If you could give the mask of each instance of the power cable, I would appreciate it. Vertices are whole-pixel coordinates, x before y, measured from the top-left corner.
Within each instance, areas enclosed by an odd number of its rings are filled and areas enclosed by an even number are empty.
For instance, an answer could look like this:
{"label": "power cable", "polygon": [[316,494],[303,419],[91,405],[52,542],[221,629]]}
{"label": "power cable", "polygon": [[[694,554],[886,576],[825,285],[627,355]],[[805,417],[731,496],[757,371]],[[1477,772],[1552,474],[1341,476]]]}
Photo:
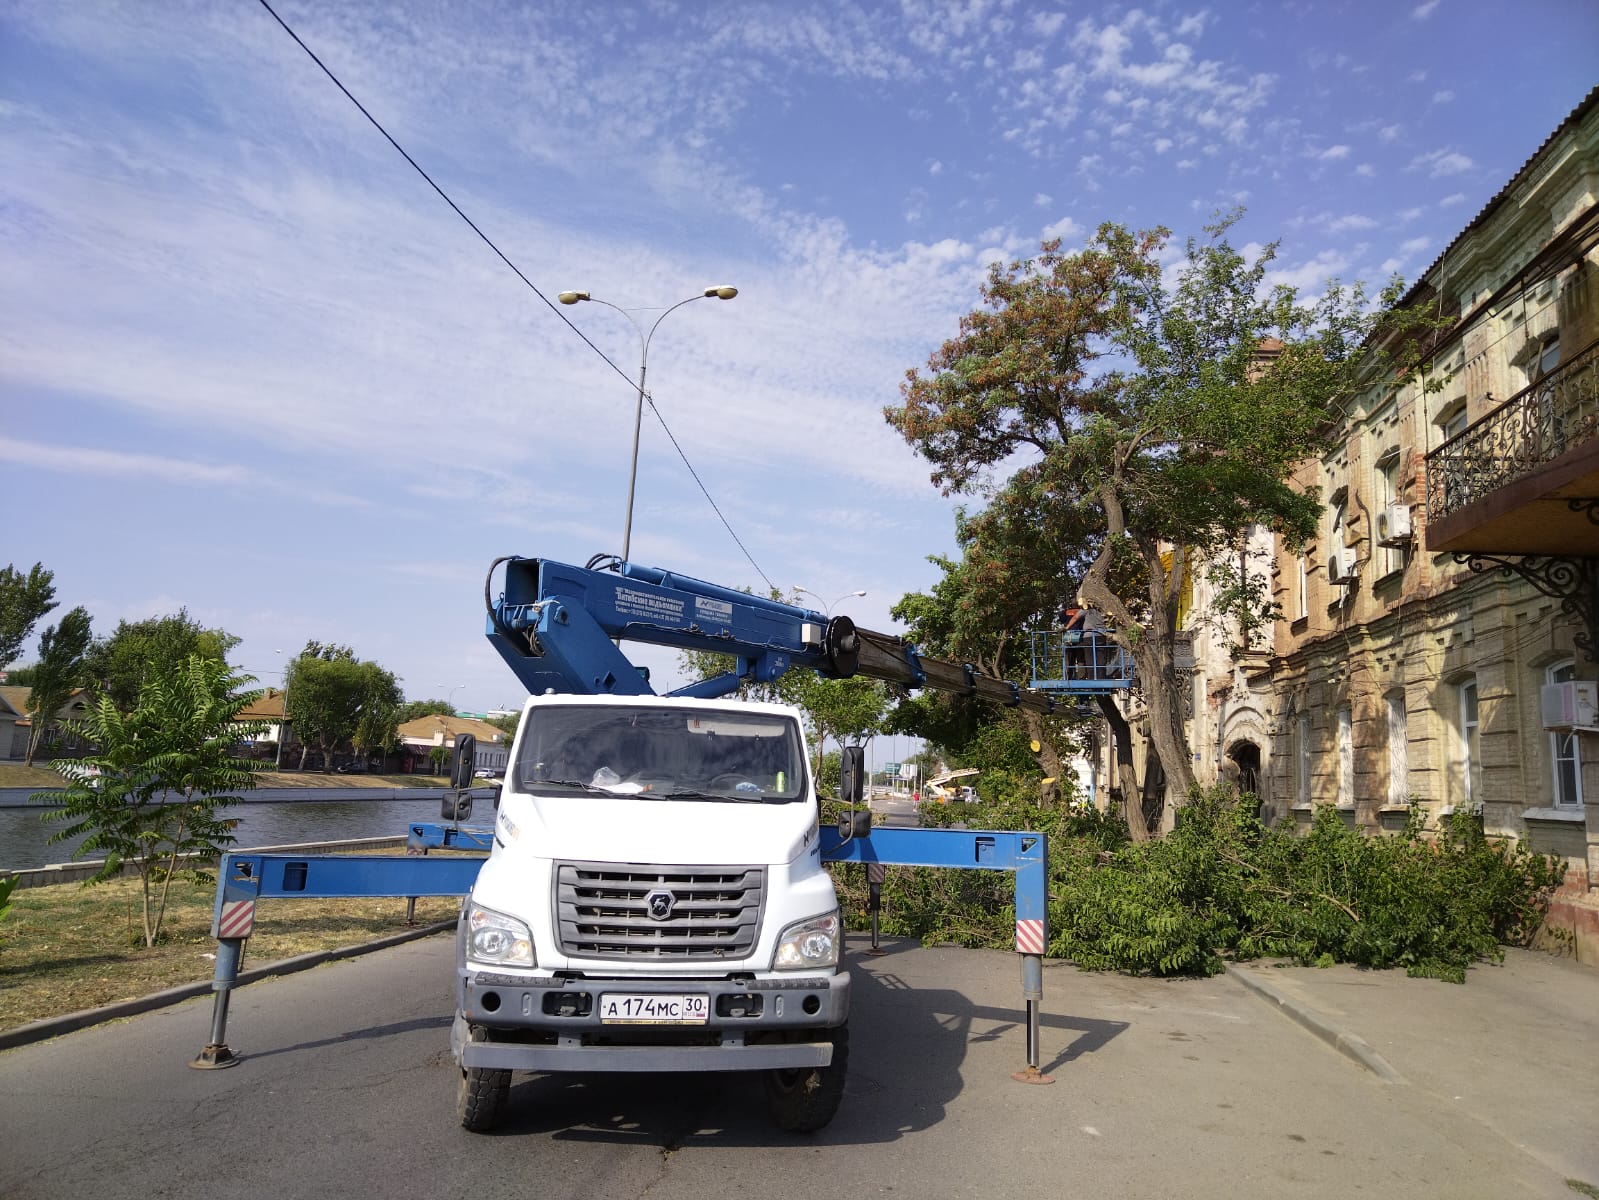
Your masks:
{"label": "power cable", "polygon": [[[498,258],[570,329],[620,377],[636,392],[639,386],[560,310],[461,208],[352,93],[321,59],[272,7],[268,0],[257,0],[264,9],[385,139]],[[722,524],[756,572],[770,589],[775,587],[728,522],[670,429],[650,394],[645,393],[651,409],[696,483]]]}

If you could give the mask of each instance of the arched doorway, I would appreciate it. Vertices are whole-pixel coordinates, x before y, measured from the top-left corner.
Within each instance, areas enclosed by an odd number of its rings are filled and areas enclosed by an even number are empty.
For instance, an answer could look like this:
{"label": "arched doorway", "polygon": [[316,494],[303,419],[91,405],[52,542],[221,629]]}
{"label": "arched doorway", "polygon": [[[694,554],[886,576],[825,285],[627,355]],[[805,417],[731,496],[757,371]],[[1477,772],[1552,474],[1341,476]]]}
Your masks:
{"label": "arched doorway", "polygon": [[1251,741],[1241,740],[1233,743],[1227,752],[1227,756],[1237,769],[1237,780],[1240,793],[1253,793],[1262,803],[1263,811],[1265,799],[1261,789],[1261,754],[1259,746]]}

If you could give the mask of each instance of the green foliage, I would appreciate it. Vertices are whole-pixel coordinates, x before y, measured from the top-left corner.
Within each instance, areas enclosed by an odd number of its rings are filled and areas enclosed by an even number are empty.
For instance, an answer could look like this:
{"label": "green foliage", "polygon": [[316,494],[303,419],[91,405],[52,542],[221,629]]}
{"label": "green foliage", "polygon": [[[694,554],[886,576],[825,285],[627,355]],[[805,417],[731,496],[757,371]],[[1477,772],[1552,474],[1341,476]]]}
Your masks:
{"label": "green foliage", "polygon": [[[1305,836],[1260,824],[1254,799],[1221,787],[1193,790],[1174,830],[1163,839],[1132,844],[1118,822],[1091,810],[1030,805],[1020,796],[999,804],[927,806],[923,824],[1035,830],[1048,835],[1050,859],[1049,952],[1091,969],[1158,975],[1205,975],[1221,971],[1224,958],[1285,957],[1307,965],[1346,962],[1374,968],[1404,967],[1411,975],[1461,981],[1472,962],[1502,958],[1502,945],[1529,942],[1564,871],[1559,861],[1484,835],[1477,816],[1456,812],[1436,837],[1424,836],[1419,808],[1404,834],[1372,837],[1349,828],[1332,808],[1321,809]],[[1013,945],[1013,886],[1008,873],[891,869],[881,925],[885,933],[999,949]],[[864,906],[853,880],[844,873],[849,909]]]}
{"label": "green foliage", "polygon": [[0,570],[0,670],[8,667],[16,658],[37,621],[56,606],[52,572],[35,563],[25,575],[11,564]]}
{"label": "green foliage", "polygon": [[207,629],[189,616],[183,607],[178,613],[134,622],[121,621],[109,638],[96,641],[89,651],[85,668],[87,675],[98,682],[120,710],[129,711],[136,703],[144,682],[152,670],[170,670],[195,653],[222,663],[241,639],[221,629]]}
{"label": "green foliage", "polygon": [[[14,875],[0,880],[0,924],[4,921],[11,909],[11,903],[10,898],[19,883],[19,877]],[[3,947],[4,938],[0,936],[0,947]]]}
{"label": "green foliage", "polygon": [[434,700],[413,701],[405,703],[399,707],[395,715],[396,723],[401,725],[421,717],[432,715],[453,716],[454,707],[444,700],[432,699]]}
{"label": "green foliage", "polygon": [[85,657],[91,643],[91,624],[88,612],[80,606],[72,609],[57,624],[46,629],[40,636],[39,658],[27,704],[32,730],[25,757],[25,763],[31,767],[37,750],[54,724],[57,713],[83,682],[85,667]]}
{"label": "green foliage", "polygon": [[238,690],[250,677],[233,675],[225,663],[195,653],[179,663],[152,663],[131,711],[122,712],[110,696],[102,696],[81,721],[68,722],[68,728],[98,748],[94,756],[51,764],[68,783],[64,793],[36,793],[34,802],[60,802],[62,806],[42,815],[45,820],[67,824],[49,840],[85,837],[72,856],[103,855],[104,866],[88,883],[101,883],[120,874],[125,863],[134,865],[142,881],[144,944],[154,946],[160,934],[172,880],[181,873],[201,883],[211,878],[205,864],[233,842],[232,825],[221,812],[240,798],[235,793],[254,786],[253,766],[231,756],[239,739],[259,732],[263,725],[237,722],[237,714],[261,694]]}
{"label": "green foliage", "polygon": [[332,768],[333,756],[347,744],[363,752],[394,744],[403,694],[395,677],[376,663],[357,660],[349,647],[311,642],[290,666],[286,686],[294,732],[304,745],[316,745],[322,750],[324,770]]}

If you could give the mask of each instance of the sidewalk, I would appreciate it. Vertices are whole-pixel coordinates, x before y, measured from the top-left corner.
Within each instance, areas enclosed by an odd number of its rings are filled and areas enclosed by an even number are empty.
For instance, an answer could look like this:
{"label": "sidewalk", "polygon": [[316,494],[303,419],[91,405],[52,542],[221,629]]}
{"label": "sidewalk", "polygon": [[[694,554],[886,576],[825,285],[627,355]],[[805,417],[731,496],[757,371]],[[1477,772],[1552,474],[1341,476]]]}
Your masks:
{"label": "sidewalk", "polygon": [[1566,1176],[1599,1186],[1599,970],[1537,952],[1509,949],[1504,964],[1473,967],[1464,986],[1411,978],[1398,971],[1370,971],[1342,965],[1326,969],[1245,964],[1229,967],[1229,974],[1266,997],[1340,1053],[1396,1088],[1412,1088],[1468,1115],[1485,1130]]}

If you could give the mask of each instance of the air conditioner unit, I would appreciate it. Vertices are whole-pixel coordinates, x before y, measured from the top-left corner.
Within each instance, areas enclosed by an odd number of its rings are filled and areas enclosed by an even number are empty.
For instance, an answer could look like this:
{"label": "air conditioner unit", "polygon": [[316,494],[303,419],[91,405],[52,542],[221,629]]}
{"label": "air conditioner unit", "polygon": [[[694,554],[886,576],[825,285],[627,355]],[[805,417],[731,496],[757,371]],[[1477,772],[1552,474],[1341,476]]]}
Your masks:
{"label": "air conditioner unit", "polygon": [[1331,549],[1328,561],[1328,572],[1329,580],[1334,583],[1347,584],[1354,581],[1358,571],[1356,552],[1352,546],[1336,546]]}
{"label": "air conditioner unit", "polygon": [[1541,690],[1542,725],[1547,730],[1561,731],[1576,728],[1599,728],[1599,684],[1594,681],[1568,681],[1543,686]]}
{"label": "air conditioner unit", "polygon": [[1412,540],[1411,510],[1409,505],[1393,504],[1376,513],[1376,527],[1377,541],[1384,546],[1399,546]]}

